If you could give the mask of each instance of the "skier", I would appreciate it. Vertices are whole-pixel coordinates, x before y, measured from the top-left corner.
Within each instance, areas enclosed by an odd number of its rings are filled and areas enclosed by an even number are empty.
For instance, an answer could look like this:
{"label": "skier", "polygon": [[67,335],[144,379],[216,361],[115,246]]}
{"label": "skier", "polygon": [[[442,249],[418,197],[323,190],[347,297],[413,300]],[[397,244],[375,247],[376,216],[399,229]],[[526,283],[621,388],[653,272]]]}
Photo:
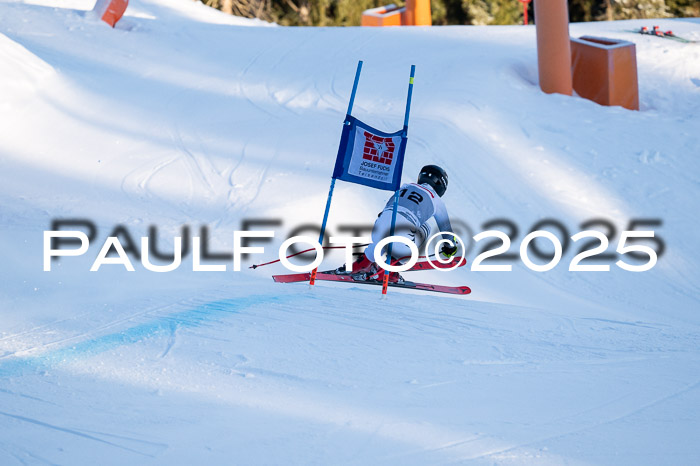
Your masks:
{"label": "skier", "polygon": [[[394,235],[404,237],[415,243],[419,249],[430,235],[430,226],[427,222],[434,216],[440,232],[451,232],[452,228],[445,205],[441,198],[445,193],[448,183],[448,176],[444,169],[435,165],[426,165],[420,171],[417,182],[403,184],[400,188]],[[390,235],[394,201],[393,195],[387,203],[375,222],[371,236],[373,241],[365,250],[361,257],[352,265],[352,272],[347,272],[344,265],[335,271],[338,273],[350,273],[354,276],[370,280],[383,280],[384,272],[376,263],[376,256],[385,252],[377,250],[376,243]],[[412,255],[409,246],[395,241],[392,245],[392,260],[387,259],[386,263],[392,263],[396,260]],[[443,237],[453,243],[443,243],[441,254],[447,258],[453,257],[457,251],[456,239],[448,233],[443,233]],[[389,281],[395,283],[403,280],[399,273],[393,272],[389,276]]]}

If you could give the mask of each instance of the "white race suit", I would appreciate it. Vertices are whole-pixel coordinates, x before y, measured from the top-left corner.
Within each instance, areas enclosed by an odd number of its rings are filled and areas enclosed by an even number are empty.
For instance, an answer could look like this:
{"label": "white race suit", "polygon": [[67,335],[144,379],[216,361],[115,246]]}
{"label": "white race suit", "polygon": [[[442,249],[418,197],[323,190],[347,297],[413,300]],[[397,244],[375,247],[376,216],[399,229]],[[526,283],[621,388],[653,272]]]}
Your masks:
{"label": "white race suit", "polygon": [[[399,192],[399,197],[394,235],[406,237],[420,248],[429,236],[431,229],[427,222],[434,216],[440,232],[451,232],[452,228],[444,202],[435,192],[431,186],[427,184],[408,183],[401,186]],[[390,235],[394,196],[392,196],[375,222],[372,233],[372,243],[365,249],[365,254],[370,261],[375,262],[377,243]],[[409,247],[403,243],[395,242],[392,246],[392,257],[398,259],[412,255]],[[443,238],[453,240],[450,235],[444,233]]]}

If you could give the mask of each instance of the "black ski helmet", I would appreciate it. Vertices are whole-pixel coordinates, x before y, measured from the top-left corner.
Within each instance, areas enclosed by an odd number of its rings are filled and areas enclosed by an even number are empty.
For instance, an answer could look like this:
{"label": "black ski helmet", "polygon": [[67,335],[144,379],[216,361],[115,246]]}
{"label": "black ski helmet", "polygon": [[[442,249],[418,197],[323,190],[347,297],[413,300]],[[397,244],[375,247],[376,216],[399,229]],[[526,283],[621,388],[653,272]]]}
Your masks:
{"label": "black ski helmet", "polygon": [[426,165],[420,171],[418,179],[418,184],[427,184],[431,186],[440,197],[442,197],[447,189],[448,181],[448,176],[444,169],[436,165]]}

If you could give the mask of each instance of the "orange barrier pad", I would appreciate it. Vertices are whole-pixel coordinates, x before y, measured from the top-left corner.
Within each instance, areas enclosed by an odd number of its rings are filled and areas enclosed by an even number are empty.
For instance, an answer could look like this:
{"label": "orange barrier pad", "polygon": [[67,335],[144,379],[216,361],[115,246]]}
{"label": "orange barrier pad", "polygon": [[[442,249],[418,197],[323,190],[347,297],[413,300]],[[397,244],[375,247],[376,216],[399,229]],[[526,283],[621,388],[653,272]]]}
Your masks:
{"label": "orange barrier pad", "polygon": [[113,27],[122,17],[128,5],[128,0],[98,0],[92,10],[97,13],[103,21]]}
{"label": "orange barrier pad", "polygon": [[579,96],[589,99],[601,105],[620,106],[632,110],[639,110],[638,81],[635,44],[627,41],[586,36],[571,39],[573,88]]}
{"label": "orange barrier pad", "polygon": [[395,5],[391,4],[386,6],[365,10],[362,15],[361,26],[398,26],[402,25],[402,18],[405,8],[399,8]]}
{"label": "orange barrier pad", "polygon": [[398,26],[403,25],[432,26],[430,0],[406,0],[406,7],[400,8],[393,4],[366,10],[363,12],[361,26]]}

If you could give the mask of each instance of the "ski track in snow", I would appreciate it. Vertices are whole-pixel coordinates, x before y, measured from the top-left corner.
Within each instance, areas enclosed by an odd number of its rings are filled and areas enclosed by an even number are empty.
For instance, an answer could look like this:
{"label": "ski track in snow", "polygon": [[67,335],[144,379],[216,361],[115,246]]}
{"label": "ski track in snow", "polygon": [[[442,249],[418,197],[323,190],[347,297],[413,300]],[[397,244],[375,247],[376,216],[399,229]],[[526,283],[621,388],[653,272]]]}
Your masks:
{"label": "ski track in snow", "polygon": [[[463,315],[465,309],[460,300],[454,300],[455,306],[436,310],[405,307],[399,321],[392,320],[386,310],[375,316],[362,311],[366,299],[377,295],[367,292],[361,294],[359,303],[346,309],[314,310],[309,302],[327,298],[305,295],[237,300],[200,301],[198,305],[190,300],[171,306],[167,312],[159,311],[160,317],[151,312],[141,316],[145,323],[121,329],[116,334],[99,336],[87,341],[75,341],[67,351],[61,349],[31,358],[32,362],[20,366],[22,373],[30,373],[40,368],[52,372],[60,368],[81,366],[99,356],[117,351],[120,346],[147,343],[149,339],[165,340],[166,347],[156,357],[163,358],[174,349],[177,329],[206,329],[215,323],[224,329],[232,325],[227,316],[247,316],[266,326],[270,323],[301,325],[311,332],[323,321],[325,326],[338,326],[376,335],[381,339],[398,339],[408,341],[418,334],[443,341],[452,339],[458,334],[470,334],[470,341],[501,339],[519,327],[510,323],[511,331],[490,326],[489,310],[471,312],[468,317]],[[412,428],[423,432],[425,447],[388,458],[432,458],[424,455],[439,454],[451,459],[472,460],[492,457],[615,422],[698,387],[696,382],[670,394],[664,394],[651,401],[639,401],[631,407],[625,395],[538,426],[536,434],[524,442],[505,442],[487,434],[463,434],[433,431],[427,426],[408,427],[393,433],[384,430],[381,424],[370,428],[375,432],[382,432],[382,438],[413,438]],[[601,352],[616,353],[614,344],[608,347],[568,345],[560,348],[557,359],[546,358],[538,361],[537,353],[510,354],[511,361],[487,361],[475,365],[486,367],[515,365],[523,370],[560,359],[584,368],[586,363],[603,364],[637,363],[645,360],[637,358],[569,359],[582,351],[594,354]],[[247,380],[253,373],[257,380],[275,379],[310,390],[321,390],[325,382],[252,365],[244,358],[244,366],[231,372]],[[85,433],[83,429],[66,428],[36,419],[3,412],[7,416],[26,422],[78,436],[144,455],[152,454],[133,447],[117,444]],[[645,331],[657,331],[657,327],[652,325],[601,320],[599,324],[623,329],[631,325]],[[340,425],[368,421],[348,412],[327,420]],[[0,373],[17,377],[17,364],[0,363]],[[454,385],[456,381],[449,380],[416,386],[421,390]],[[577,429],[568,427],[571,421],[585,415],[598,420],[579,422]],[[263,310],[266,299],[277,304],[261,315],[245,306]],[[277,398],[279,394],[264,402],[251,397],[247,403],[262,407]],[[535,334],[531,344],[540,345],[553,337]],[[90,371],[110,377],[109,365],[103,369],[90,366]],[[493,305],[491,311],[499,310],[501,314],[508,314],[506,307]],[[300,308],[305,309],[303,322],[295,322]],[[618,330],[609,336],[611,342],[625,333]],[[564,318],[574,329],[581,329],[581,324],[573,323],[571,318]],[[524,317],[523,310],[513,307],[514,316]],[[277,410],[283,406],[275,402],[271,407]],[[123,322],[133,325],[133,316]],[[188,386],[180,386],[181,390],[189,391]],[[458,437],[444,442],[445,437]],[[508,321],[504,315],[501,325]],[[581,322],[592,320],[584,317]],[[218,384],[215,379],[209,383]]]}
{"label": "ski track in snow", "polygon": [[[58,431],[62,433],[73,435],[101,443],[123,450],[145,456],[154,457],[154,455],[147,453],[110,441],[99,438],[96,436],[78,430],[50,424],[39,420],[0,411],[0,416],[4,416],[28,423],[34,424],[41,427]],[[140,443],[147,444],[151,443],[140,440],[130,439]],[[163,448],[167,445],[157,445]]]}

